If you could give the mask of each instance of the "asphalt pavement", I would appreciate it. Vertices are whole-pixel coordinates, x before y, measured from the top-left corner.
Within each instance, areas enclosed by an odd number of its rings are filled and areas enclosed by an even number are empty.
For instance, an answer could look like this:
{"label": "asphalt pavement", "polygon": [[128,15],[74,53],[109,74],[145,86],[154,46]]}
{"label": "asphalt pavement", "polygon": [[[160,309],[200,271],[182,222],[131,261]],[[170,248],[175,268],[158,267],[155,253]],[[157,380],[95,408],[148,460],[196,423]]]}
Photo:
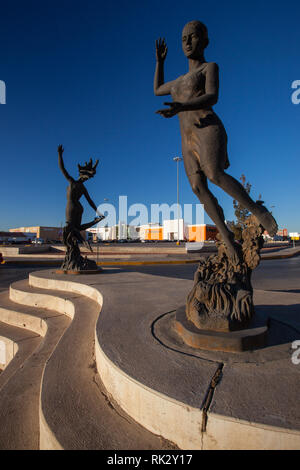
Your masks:
{"label": "asphalt pavement", "polygon": [[[292,258],[276,260],[262,260],[259,266],[253,271],[252,282],[254,289],[285,291],[300,292],[300,255]],[[139,266],[121,266],[114,269],[131,272],[133,271],[150,274],[154,276],[162,276],[180,279],[188,279],[192,280],[197,266],[196,264],[184,264],[182,265],[161,265]],[[29,273],[34,271],[38,271],[50,268],[47,266],[35,266],[23,265],[19,266],[7,265],[0,265],[0,292],[9,288],[10,284],[15,281],[27,278]]]}

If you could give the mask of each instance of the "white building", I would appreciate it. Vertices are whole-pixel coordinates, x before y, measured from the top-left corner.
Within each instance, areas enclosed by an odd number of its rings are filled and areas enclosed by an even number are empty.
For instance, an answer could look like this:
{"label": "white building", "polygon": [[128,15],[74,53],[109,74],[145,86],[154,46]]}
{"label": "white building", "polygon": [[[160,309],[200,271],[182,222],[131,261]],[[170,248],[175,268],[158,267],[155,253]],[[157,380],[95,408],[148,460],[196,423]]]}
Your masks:
{"label": "white building", "polygon": [[106,241],[113,240],[117,238],[117,226],[113,226],[111,227],[99,227],[91,228],[86,231],[90,234],[91,234],[93,241],[95,242],[98,240]]}
{"label": "white building", "polygon": [[183,219],[175,219],[173,220],[164,220],[163,223],[163,239],[166,240],[173,241],[182,240],[186,240],[188,236],[188,230],[186,225],[185,224]]}

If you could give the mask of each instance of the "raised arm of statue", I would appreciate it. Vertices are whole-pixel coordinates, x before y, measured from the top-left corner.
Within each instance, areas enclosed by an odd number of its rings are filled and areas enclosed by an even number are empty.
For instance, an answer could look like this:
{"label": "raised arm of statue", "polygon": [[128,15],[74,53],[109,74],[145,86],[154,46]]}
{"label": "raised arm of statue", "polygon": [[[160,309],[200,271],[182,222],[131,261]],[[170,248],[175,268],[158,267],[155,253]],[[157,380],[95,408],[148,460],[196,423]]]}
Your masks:
{"label": "raised arm of statue", "polygon": [[171,93],[171,88],[174,81],[169,81],[171,82],[164,83],[164,63],[167,53],[167,47],[164,39],[159,38],[155,43],[156,47],[156,66],[154,78],[154,94],[157,96],[162,96],[167,95]]}
{"label": "raised arm of statue", "polygon": [[66,170],[64,165],[63,158],[62,154],[63,156],[64,149],[62,145],[59,145],[58,148],[58,155],[59,167],[61,170],[66,179],[70,182],[73,182],[74,180],[69,174]]}

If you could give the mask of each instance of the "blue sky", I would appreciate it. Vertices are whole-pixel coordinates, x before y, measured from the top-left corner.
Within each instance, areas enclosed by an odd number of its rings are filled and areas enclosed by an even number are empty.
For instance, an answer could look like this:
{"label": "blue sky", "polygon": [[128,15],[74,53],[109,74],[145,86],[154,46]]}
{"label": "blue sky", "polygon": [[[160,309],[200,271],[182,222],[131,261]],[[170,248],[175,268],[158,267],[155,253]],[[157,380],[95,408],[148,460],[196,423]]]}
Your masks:
{"label": "blue sky", "polygon": [[[252,184],[252,194],[255,199],[260,193],[267,206],[271,207],[280,227],[287,227],[289,231],[300,231],[299,194],[300,154],[299,146],[300,105],[291,104],[292,82],[299,79],[300,9],[299,2],[246,1],[182,2],[175,0],[127,1],[103,2],[98,0],[74,1],[19,1],[1,2],[0,31],[1,50],[0,79],[6,82],[8,103],[0,106],[0,139],[1,173],[0,198],[1,230],[20,226],[39,225],[58,226],[64,221],[66,183],[57,165],[57,145],[61,143],[65,146],[65,164],[71,174],[77,176],[77,162],[83,163],[91,156],[101,159],[96,177],[86,184],[91,196],[98,206],[106,198],[112,203],[117,203],[119,195],[128,195],[128,204],[176,203],[176,165],[171,159],[181,153],[178,118],[164,119],[154,113],[167,98],[153,95],[153,78],[155,63],[154,41],[160,36],[166,37],[168,54],[165,65],[165,79],[169,80],[187,72],[187,61],[181,49],[181,32],[185,22],[198,18],[207,25],[210,39],[205,60],[217,62],[220,68],[220,98],[215,110],[224,122],[229,139],[228,148],[231,165],[228,172],[238,178],[243,172]],[[180,171],[180,203],[197,203],[182,166]],[[229,220],[233,218],[232,200],[217,187],[210,185]],[[85,203],[84,221],[94,216],[93,211]]]}

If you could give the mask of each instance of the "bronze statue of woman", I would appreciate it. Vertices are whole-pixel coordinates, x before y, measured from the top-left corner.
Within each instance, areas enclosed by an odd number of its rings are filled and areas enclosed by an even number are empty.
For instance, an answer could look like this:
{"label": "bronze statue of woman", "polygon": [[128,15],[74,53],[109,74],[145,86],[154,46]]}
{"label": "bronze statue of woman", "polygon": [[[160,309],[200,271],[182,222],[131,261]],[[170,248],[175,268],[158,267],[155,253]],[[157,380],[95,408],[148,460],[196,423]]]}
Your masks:
{"label": "bronze statue of woman", "polygon": [[193,191],[204,206],[206,212],[216,225],[225,244],[230,258],[236,263],[239,259],[239,251],[234,241],[233,233],[226,226],[222,209],[208,187],[207,179],[220,187],[254,215],[271,236],[277,232],[277,223],[269,211],[263,206],[253,201],[239,182],[224,171],[229,167],[229,163],[227,151],[227,134],[221,121],[212,108],[218,102],[219,80],[218,65],[213,62],[206,62],[204,55],[204,51],[209,42],[207,28],[201,21],[191,21],[185,25],[182,35],[182,46],[189,63],[189,71],[175,80],[164,83],[164,63],[167,53],[167,47],[164,39],[156,40],[156,67],[154,81],[154,92],[156,96],[171,95],[174,101],[165,103],[168,107],[156,112],[168,119],[178,113],[180,124],[182,143],[182,151],[185,169]]}
{"label": "bronze statue of woman", "polygon": [[[65,271],[97,270],[96,262],[82,257],[77,243],[85,243],[91,249],[90,245],[86,243],[80,232],[84,231],[104,219],[104,215],[99,213],[95,204],[90,197],[88,192],[83,183],[96,175],[96,169],[98,164],[98,160],[93,164],[92,159],[83,166],[78,165],[79,173],[79,177],[77,181],[68,173],[64,166],[63,155],[64,150],[62,145],[58,145],[58,152],[59,167],[69,184],[67,191],[66,222],[63,232],[63,240],[67,250],[65,259],[61,269]],[[84,196],[89,204],[95,211],[99,215],[94,220],[86,224],[82,224],[82,220],[83,208],[80,202],[81,196]]]}

